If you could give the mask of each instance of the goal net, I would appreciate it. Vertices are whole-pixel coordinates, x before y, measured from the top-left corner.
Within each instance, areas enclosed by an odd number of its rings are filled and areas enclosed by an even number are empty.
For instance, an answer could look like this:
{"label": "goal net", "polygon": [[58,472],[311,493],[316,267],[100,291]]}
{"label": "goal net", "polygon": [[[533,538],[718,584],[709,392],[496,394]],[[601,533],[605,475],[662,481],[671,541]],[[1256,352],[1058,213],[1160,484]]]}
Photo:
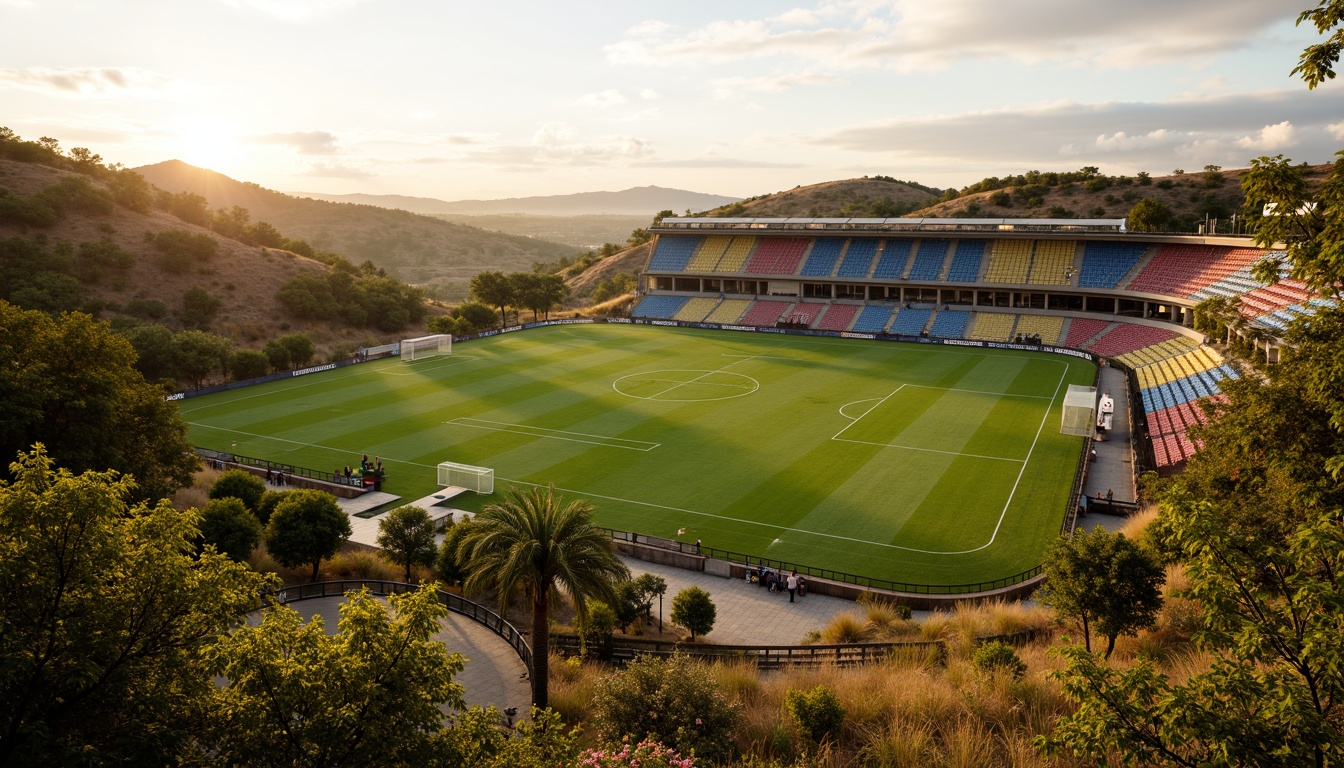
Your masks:
{"label": "goal net", "polygon": [[494,486],[493,469],[489,468],[449,462],[438,463],[438,483],[441,487],[454,486],[465,488],[480,494],[492,494]]}
{"label": "goal net", "polygon": [[1080,436],[1090,436],[1094,434],[1096,395],[1096,388],[1070,384],[1064,400],[1061,429],[1061,434]]}
{"label": "goal net", "polygon": [[437,334],[402,340],[400,344],[400,353],[402,361],[412,361],[434,355],[451,355],[452,336],[448,334]]}

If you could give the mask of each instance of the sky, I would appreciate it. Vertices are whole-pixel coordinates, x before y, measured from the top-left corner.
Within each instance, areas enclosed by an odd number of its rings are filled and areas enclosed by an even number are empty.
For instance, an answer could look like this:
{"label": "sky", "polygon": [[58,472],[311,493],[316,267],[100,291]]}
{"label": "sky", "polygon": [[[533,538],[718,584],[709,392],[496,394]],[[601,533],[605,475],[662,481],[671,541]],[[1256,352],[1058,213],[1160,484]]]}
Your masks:
{"label": "sky", "polygon": [[1313,28],[1292,23],[1315,0],[857,0],[853,2],[596,2],[528,2],[468,0],[0,0],[0,122],[28,140],[47,135],[132,167],[175,158],[282,191],[413,195],[451,200],[549,195],[653,185],[745,197],[831,180],[881,174],[943,188],[964,186],[987,176],[1096,166],[1109,175],[1244,166],[1255,156],[1283,154],[1297,162],[1326,163],[1344,144],[1344,78],[1311,91],[1290,73],[1302,48],[1320,39]]}

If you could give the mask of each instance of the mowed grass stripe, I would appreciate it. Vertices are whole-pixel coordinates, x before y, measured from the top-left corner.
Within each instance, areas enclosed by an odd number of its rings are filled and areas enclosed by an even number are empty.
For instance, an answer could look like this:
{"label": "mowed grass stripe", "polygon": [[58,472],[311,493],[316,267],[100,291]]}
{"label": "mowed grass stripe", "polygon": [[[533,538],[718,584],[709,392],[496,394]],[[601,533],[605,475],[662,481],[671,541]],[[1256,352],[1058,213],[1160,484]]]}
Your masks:
{"label": "mowed grass stripe", "polygon": [[[227,449],[236,438],[241,452],[324,470],[356,461],[360,453],[380,454],[392,470],[386,489],[412,499],[435,490],[433,464],[446,459],[495,466],[497,481],[553,482],[573,495],[593,496],[602,524],[669,537],[683,527],[712,545],[886,578],[957,583],[999,577],[1034,559],[1057,528],[1081,440],[1059,436],[1047,426],[994,546],[961,557],[937,556],[897,549],[927,530],[929,539],[943,538],[936,551],[963,551],[981,517],[989,530],[1007,494],[984,490],[974,506],[956,499],[957,457],[908,452],[830,440],[850,422],[838,412],[846,403],[883,398],[904,383],[1048,396],[1062,369],[1060,360],[1040,354],[678,329],[607,326],[572,326],[505,335],[460,345],[454,351],[476,358],[466,365],[425,366],[410,377],[383,374],[416,369],[394,360],[309,377],[313,386],[228,402],[230,397],[265,393],[265,387],[186,401],[182,410],[201,424],[191,434],[203,445]],[[621,375],[661,370],[738,372],[760,382],[760,391],[734,399],[677,403],[632,399],[611,388]],[[442,423],[458,416],[493,420],[535,429],[566,430],[661,444],[647,453],[509,433],[456,434],[469,431]],[[1012,437],[968,420],[957,436],[968,445]],[[709,398],[724,377],[715,376],[674,391]],[[1034,458],[1062,456],[1065,467],[1037,473]],[[1012,421],[1021,417],[995,403],[985,418]],[[1039,421],[1019,425],[1019,445],[1028,445]],[[1078,384],[1092,378],[1092,367],[1077,363]],[[222,432],[203,425],[227,427],[279,439]],[[1043,501],[1032,505],[1020,498],[1029,491]],[[929,430],[945,429],[945,420],[933,419]],[[763,355],[741,362],[728,355]],[[465,507],[488,502],[474,497]]]}

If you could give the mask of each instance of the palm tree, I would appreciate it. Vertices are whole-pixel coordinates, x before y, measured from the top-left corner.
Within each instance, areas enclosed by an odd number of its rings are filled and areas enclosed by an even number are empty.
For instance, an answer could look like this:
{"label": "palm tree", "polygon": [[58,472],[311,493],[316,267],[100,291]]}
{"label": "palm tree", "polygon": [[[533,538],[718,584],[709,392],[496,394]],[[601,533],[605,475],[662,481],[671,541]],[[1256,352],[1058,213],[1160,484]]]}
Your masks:
{"label": "palm tree", "polygon": [[548,699],[549,606],[563,592],[568,595],[579,615],[584,615],[589,598],[613,602],[613,582],[628,578],[628,570],[615,555],[608,535],[590,522],[594,506],[582,499],[563,504],[553,485],[545,489],[514,490],[505,501],[489,505],[474,519],[478,526],[459,545],[458,560],[466,565],[465,592],[473,595],[492,585],[505,609],[512,599],[525,594],[532,602],[532,697],[534,706],[546,708]]}

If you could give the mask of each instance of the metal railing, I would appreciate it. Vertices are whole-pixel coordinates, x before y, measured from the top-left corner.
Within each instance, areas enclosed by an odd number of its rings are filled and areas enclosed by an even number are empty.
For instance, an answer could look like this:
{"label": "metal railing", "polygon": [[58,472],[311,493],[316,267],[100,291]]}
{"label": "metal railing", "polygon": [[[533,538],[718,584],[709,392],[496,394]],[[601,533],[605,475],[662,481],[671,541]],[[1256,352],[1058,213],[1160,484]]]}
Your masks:
{"label": "metal railing", "polygon": [[995,580],[961,584],[935,585],[882,579],[737,552],[690,542],[682,542],[612,529],[605,529],[613,540],[655,547],[684,554],[722,560],[751,567],[763,566],[772,570],[795,571],[803,575],[862,587],[917,594],[946,595],[969,594],[1014,586],[1037,576],[1043,571],[1040,566]]}
{"label": "metal railing", "polygon": [[[791,666],[833,665],[846,666],[879,662],[903,650],[925,651],[941,654],[945,652],[942,641],[924,641],[782,646],[722,645],[622,638],[605,643],[588,643],[587,650],[591,652],[595,649],[605,661],[624,664],[642,655],[665,657],[681,655],[707,660],[753,662],[759,669],[775,669]],[[551,650],[567,657],[583,655],[585,648],[580,636],[570,634],[556,634],[551,637]]]}
{"label": "metal railing", "polygon": [[[530,675],[532,671],[532,651],[521,632],[501,616],[490,609],[457,595],[441,590],[436,590],[436,596],[439,602],[452,612],[466,617],[488,628],[512,647],[522,661]],[[382,596],[411,592],[419,589],[417,585],[407,583],[382,580],[352,579],[289,585],[282,588],[285,603],[327,597],[343,597],[349,590],[368,589],[370,593]]]}
{"label": "metal railing", "polygon": [[222,464],[233,464],[250,467],[302,477],[326,483],[361,488],[365,486],[361,475],[353,475],[348,479],[333,472],[323,472],[318,470],[296,466],[290,464],[214,450],[196,446],[195,452],[208,462],[218,462]]}

